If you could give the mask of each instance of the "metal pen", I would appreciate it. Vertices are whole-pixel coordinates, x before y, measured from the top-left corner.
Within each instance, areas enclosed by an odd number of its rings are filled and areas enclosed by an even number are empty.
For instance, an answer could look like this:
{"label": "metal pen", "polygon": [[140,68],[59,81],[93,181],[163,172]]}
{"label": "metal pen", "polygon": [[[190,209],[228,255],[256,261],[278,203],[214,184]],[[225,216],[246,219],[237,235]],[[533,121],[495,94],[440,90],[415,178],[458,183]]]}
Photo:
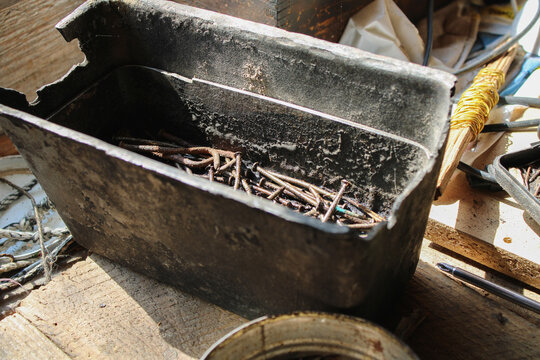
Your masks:
{"label": "metal pen", "polygon": [[484,279],[463,269],[444,263],[438,263],[437,267],[441,270],[450,274],[466,282],[496,295],[500,297],[515,303],[535,312],[540,314],[540,303],[492,282]]}

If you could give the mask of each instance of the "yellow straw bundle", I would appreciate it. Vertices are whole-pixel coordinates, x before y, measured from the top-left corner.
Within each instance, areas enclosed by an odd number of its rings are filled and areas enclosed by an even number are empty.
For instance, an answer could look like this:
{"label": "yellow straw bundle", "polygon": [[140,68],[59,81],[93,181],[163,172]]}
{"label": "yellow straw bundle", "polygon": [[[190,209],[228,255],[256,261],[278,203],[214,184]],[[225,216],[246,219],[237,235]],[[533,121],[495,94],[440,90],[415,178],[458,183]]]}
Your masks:
{"label": "yellow straw bundle", "polygon": [[488,120],[491,109],[498,103],[499,97],[498,91],[504,82],[505,75],[502,71],[495,69],[486,67],[479,72],[470,88],[463,93],[458,103],[451,120],[451,129],[459,129],[468,127],[476,138],[483,128],[484,124]]}
{"label": "yellow straw bundle", "polygon": [[505,75],[516,54],[517,47],[513,47],[499,58],[482,69],[475,78],[472,85],[463,93],[458,103],[455,111],[450,120],[450,131],[441,169],[438,180],[436,197],[440,196],[446,187],[450,179],[469,143],[474,140],[482,130],[491,110],[497,103],[499,99],[498,91],[504,83],[505,79]]}

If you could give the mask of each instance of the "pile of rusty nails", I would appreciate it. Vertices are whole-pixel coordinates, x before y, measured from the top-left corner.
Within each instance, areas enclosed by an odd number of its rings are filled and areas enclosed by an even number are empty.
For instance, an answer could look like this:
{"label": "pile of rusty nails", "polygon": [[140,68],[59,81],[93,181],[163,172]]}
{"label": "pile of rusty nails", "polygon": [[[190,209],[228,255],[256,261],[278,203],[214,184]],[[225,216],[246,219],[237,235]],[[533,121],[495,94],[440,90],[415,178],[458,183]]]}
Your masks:
{"label": "pile of rusty nails", "polygon": [[[345,195],[349,182],[342,179],[341,187],[337,193],[316,185],[266,169],[254,162],[250,167],[248,161],[243,161],[240,153],[203,146],[195,146],[176,136],[161,130],[158,135],[168,141],[161,141],[124,137],[117,138],[120,147],[133,151],[154,156],[160,159],[173,162],[177,167],[184,170],[190,174],[232,186],[236,190],[244,190],[247,194],[260,196],[295,210],[305,215],[318,218],[323,222],[334,220],[337,224],[354,229],[366,230],[373,228],[376,224],[386,219],[363,205],[357,200]],[[221,158],[225,159],[223,165]]]}
{"label": "pile of rusty nails", "polygon": [[540,178],[540,170],[538,167],[539,163],[538,161],[526,167],[520,168],[515,168],[520,174],[525,188],[532,193],[535,198],[540,198],[540,181],[535,181]]}

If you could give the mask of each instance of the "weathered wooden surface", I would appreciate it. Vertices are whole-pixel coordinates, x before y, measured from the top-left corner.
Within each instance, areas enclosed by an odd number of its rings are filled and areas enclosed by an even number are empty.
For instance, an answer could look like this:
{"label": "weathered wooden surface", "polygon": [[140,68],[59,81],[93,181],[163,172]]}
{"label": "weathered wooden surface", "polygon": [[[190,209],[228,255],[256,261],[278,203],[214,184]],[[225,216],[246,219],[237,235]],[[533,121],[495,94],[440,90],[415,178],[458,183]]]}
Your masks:
{"label": "weathered wooden surface", "polygon": [[[430,257],[436,261],[442,261],[443,257],[424,248],[420,265],[403,299],[402,306],[420,310],[428,316],[408,340],[408,343],[423,359],[540,359],[540,328],[537,314],[523,314],[528,320],[509,309],[504,301],[492,296],[485,296],[468,286],[461,285],[461,283],[440,272],[424,259]],[[453,264],[457,263],[455,259],[450,259]]]}
{"label": "weathered wooden surface", "polygon": [[[151,358],[184,359],[197,358],[215,341],[235,327],[245,322],[242,318],[164,284],[135,273],[100,256],[93,255],[56,276],[52,282],[33,291],[15,311],[72,358]],[[540,357],[540,318],[535,314],[466,286],[437,270],[434,265],[438,261],[449,261],[481,275],[482,271],[434,250],[426,240],[423,245],[421,262],[413,279],[394,311],[396,318],[407,317],[413,310],[427,317],[417,328],[413,328],[406,341],[421,358],[430,359],[532,359]],[[0,322],[11,321],[9,316]],[[539,296],[528,292],[527,296]]]}
{"label": "weathered wooden surface", "polygon": [[85,261],[81,261],[65,271],[46,286],[34,291],[21,304],[17,312],[28,320],[72,358],[120,358],[124,359],[147,358],[182,359],[198,358],[214,342],[243,322],[242,318],[164,284],[133,272],[106,259],[94,254]]}
{"label": "weathered wooden surface", "polygon": [[343,0],[339,1],[331,0],[321,0],[317,1],[303,0],[289,1],[285,0],[280,2],[280,6],[277,18],[277,26],[290,31],[308,34],[322,39],[337,42],[340,38],[349,18],[365,6],[371,2],[371,0]]}
{"label": "weathered wooden surface", "polygon": [[41,86],[55,81],[65,74],[72,66],[82,61],[85,56],[79,51],[77,40],[67,44],[58,31],[54,27],[56,23],[71,12],[84,1],[80,0],[21,0],[17,1],[7,0],[0,0],[0,86],[13,88],[26,94],[28,100],[33,101],[36,96],[35,91]]}
{"label": "weathered wooden surface", "polygon": [[[311,35],[326,40],[334,42],[338,42],[344,30],[349,18],[355,14],[373,0],[320,0],[316,1],[306,0],[282,0],[280,3],[277,18],[277,26],[284,29]],[[413,22],[417,22],[427,15],[428,4],[428,0],[395,0],[396,3]],[[435,5],[437,9],[450,2],[450,0],[436,0]]]}
{"label": "weathered wooden surface", "polygon": [[175,2],[213,11],[265,24],[274,26],[276,25],[277,7],[278,0],[197,0],[171,0]]}
{"label": "weathered wooden surface", "polygon": [[27,320],[22,316],[18,314],[14,314],[0,321],[0,359],[42,359],[61,360],[70,358],[42,333],[38,330]]}
{"label": "weathered wooden surface", "polygon": [[540,278],[539,265],[531,261],[516,254],[470,235],[465,232],[456,229],[434,220],[430,219],[427,227],[425,236],[432,241],[446,248],[498,271],[537,288],[540,288]]}

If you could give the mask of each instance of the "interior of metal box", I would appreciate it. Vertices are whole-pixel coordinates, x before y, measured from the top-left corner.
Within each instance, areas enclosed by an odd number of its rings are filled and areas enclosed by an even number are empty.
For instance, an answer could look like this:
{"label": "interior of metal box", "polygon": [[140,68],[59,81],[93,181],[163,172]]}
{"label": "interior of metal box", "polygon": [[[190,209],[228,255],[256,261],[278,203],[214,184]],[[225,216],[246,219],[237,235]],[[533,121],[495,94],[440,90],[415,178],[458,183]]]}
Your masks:
{"label": "interior of metal box", "polygon": [[113,145],[118,145],[118,137],[123,136],[156,139],[160,130],[166,130],[194,144],[242,152],[243,158],[288,175],[331,187],[338,187],[341,179],[350,180],[355,197],[377,211],[388,213],[396,196],[400,194],[428,158],[424,149],[410,141],[345,120],[262,96],[201,80],[187,78],[155,69],[139,66],[124,66],[115,70],[91,86],[54,114],[48,120],[106,141]]}

